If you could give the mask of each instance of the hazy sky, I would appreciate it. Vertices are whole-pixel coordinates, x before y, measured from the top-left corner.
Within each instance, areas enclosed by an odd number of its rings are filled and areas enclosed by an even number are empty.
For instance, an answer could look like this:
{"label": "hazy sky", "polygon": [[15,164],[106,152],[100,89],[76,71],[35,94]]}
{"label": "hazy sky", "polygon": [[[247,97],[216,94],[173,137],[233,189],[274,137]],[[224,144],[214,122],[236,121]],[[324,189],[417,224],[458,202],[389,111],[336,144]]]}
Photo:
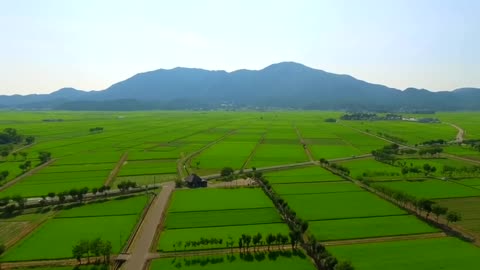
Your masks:
{"label": "hazy sky", "polygon": [[251,0],[154,0],[150,1],[92,0],[0,0],[0,94],[48,93],[67,86],[85,90],[100,90],[140,72],[180,66],[232,71],[238,69],[261,69],[273,63],[285,61],[296,61],[312,67],[335,73],[350,74],[360,79],[402,89],[411,86],[436,90],[447,90],[467,86],[480,87],[480,1],[474,0],[313,0],[309,1]]}

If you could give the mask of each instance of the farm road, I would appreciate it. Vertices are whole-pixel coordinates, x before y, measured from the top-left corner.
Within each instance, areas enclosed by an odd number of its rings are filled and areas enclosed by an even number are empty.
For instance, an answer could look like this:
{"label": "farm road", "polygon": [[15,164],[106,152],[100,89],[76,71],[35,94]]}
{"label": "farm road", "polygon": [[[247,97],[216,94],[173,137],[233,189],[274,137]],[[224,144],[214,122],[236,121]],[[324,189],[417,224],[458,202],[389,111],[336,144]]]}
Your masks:
{"label": "farm road", "polygon": [[458,132],[456,136],[455,142],[460,143],[462,143],[464,139],[465,134],[466,134],[465,130],[464,130],[460,127],[454,124],[450,123],[445,123],[455,128]]}
{"label": "farm road", "polygon": [[173,182],[164,183],[161,193],[156,196],[143,221],[129,249],[130,255],[123,268],[127,270],[136,270],[143,269],[146,264],[150,252],[150,248],[155,240],[156,231],[161,222],[166,210],[171,194],[175,187]]}

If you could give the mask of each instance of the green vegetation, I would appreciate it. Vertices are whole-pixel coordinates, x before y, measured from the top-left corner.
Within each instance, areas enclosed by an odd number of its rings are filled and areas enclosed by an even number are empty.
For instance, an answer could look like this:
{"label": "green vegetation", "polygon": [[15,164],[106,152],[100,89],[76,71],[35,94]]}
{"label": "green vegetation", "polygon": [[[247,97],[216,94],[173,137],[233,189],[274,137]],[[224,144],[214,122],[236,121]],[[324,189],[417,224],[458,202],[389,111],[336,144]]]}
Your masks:
{"label": "green vegetation", "polygon": [[173,194],[169,212],[200,211],[236,209],[257,208],[271,207],[272,204],[259,188],[240,188],[238,189],[214,189],[192,190],[182,190],[178,191]]}
{"label": "green vegetation", "polygon": [[344,181],[345,182],[328,182],[306,183],[284,184],[276,184],[272,185],[273,189],[280,195],[305,194],[335,193],[344,192],[353,192],[364,191],[359,187],[352,183]]}
{"label": "green vegetation", "polygon": [[[158,250],[163,251],[175,251],[174,245],[179,241],[183,242],[197,240],[201,238],[216,238],[223,239],[223,244],[209,245],[208,247],[202,246],[191,246],[186,248],[185,250],[220,248],[228,248],[226,241],[230,238],[235,239],[233,247],[238,247],[237,239],[243,234],[253,235],[260,233],[265,236],[270,233],[275,234],[281,233],[282,234],[288,235],[288,227],[282,223],[275,223],[271,224],[246,225],[236,226],[214,227],[180,229],[166,230],[161,234],[159,243]],[[178,250],[182,250],[180,247]]]}
{"label": "green vegetation", "polygon": [[400,215],[406,213],[399,208],[367,192],[345,192],[343,193],[309,194],[307,195],[286,195],[282,196],[301,218],[308,220],[315,220],[338,219],[345,218],[366,217]]}
{"label": "green vegetation", "polygon": [[[72,258],[71,247],[75,245],[80,241],[84,239],[90,239],[99,237],[112,243],[112,249],[113,253],[118,253],[121,249],[129,237],[131,232],[138,220],[146,201],[146,197],[135,197],[131,199],[117,200],[105,202],[103,207],[101,202],[85,206],[87,210],[82,210],[81,207],[65,210],[65,214],[62,218],[62,213],[57,217],[47,221],[39,228],[12,248],[7,251],[2,258],[2,261],[19,261],[66,258]],[[129,204],[128,200],[132,200],[132,205],[136,207],[136,212],[132,213],[133,206],[126,209],[122,210],[125,206]],[[113,213],[108,213],[107,209],[111,209]],[[48,243],[49,248],[45,248],[45,243]],[[139,202],[143,198],[143,204]]]}
{"label": "green vegetation", "polygon": [[443,269],[448,270],[465,269],[469,269],[479,264],[477,259],[480,255],[480,249],[470,244],[454,238],[446,237],[445,238],[416,240],[399,241],[378,243],[358,244],[329,247],[328,250],[337,257],[346,260],[350,260],[357,270],[372,270],[381,269],[402,270],[406,269],[417,270],[432,270]]}
{"label": "green vegetation", "polygon": [[427,233],[438,232],[439,230],[424,223],[413,216],[407,215],[403,215],[399,216],[373,217],[362,218],[315,221],[310,222],[310,230],[318,240],[324,241],[333,240],[355,239],[377,237],[407,235]]}
{"label": "green vegetation", "polygon": [[383,182],[375,185],[384,186],[390,189],[395,190],[409,194],[418,198],[438,199],[443,198],[465,197],[476,196],[480,196],[480,189],[473,188],[459,184],[454,181],[448,181],[432,179],[431,180],[417,181],[405,181]]}
{"label": "green vegetation", "polygon": [[168,217],[165,222],[165,228],[168,229],[191,228],[196,228],[216,226],[246,225],[251,224],[260,224],[277,223],[281,222],[280,217],[274,207],[269,207],[267,208],[260,208],[228,210],[201,211],[193,212],[172,212],[168,214]]}
{"label": "green vegetation", "polygon": [[309,167],[273,172],[265,173],[265,177],[271,184],[292,183],[314,182],[333,181],[344,181],[344,179],[336,175],[331,174],[330,172],[322,168],[317,166]]}
{"label": "green vegetation", "polygon": [[258,255],[253,256],[245,256],[241,254],[234,254],[222,256],[182,258],[182,260],[168,259],[161,259],[153,261],[150,269],[155,270],[175,270],[180,269],[195,270],[199,270],[207,268],[213,270],[228,269],[235,270],[254,269],[277,270],[288,270],[292,269],[301,270],[314,270],[315,268],[309,260],[302,254],[293,255],[290,253],[285,251],[283,252],[279,251],[278,253],[258,253]]}

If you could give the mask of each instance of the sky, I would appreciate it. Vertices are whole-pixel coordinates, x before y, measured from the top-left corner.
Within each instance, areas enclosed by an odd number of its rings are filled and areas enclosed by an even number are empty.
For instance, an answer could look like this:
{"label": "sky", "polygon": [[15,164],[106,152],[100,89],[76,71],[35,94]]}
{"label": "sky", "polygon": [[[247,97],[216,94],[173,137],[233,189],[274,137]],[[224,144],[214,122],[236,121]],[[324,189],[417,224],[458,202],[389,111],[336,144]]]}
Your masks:
{"label": "sky", "polygon": [[433,91],[450,90],[462,87],[480,87],[480,1],[472,0],[271,0],[90,0],[0,0],[0,94],[50,93],[63,87],[72,87],[84,90],[102,90],[117,82],[139,73],[162,68],[191,67],[213,70],[261,69],[273,63],[292,61],[333,73],[348,74],[365,81],[382,84],[400,89],[410,87],[425,88]]}

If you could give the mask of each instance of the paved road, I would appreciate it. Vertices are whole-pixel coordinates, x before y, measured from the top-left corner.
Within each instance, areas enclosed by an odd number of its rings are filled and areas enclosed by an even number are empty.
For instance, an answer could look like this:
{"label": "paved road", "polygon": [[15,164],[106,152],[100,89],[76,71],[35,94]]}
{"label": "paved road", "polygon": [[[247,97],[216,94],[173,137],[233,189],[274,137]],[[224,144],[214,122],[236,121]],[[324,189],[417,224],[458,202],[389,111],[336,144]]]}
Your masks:
{"label": "paved road", "polygon": [[160,224],[167,207],[170,196],[175,187],[174,182],[169,182],[164,184],[160,194],[156,196],[145,217],[137,233],[129,250],[130,256],[123,269],[130,270],[139,270],[144,268],[146,264],[152,243],[155,239],[157,228]]}

